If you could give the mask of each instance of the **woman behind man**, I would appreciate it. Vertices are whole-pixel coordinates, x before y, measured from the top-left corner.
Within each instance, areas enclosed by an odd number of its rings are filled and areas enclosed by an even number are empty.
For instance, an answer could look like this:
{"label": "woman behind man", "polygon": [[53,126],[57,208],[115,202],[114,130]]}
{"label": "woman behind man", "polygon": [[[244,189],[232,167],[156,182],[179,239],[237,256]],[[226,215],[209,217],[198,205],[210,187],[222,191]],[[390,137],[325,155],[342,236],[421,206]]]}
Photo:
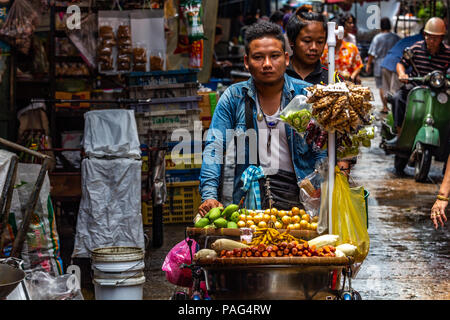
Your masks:
{"label": "woman behind man", "polygon": [[318,13],[312,12],[312,6],[305,5],[298,8],[289,20],[286,26],[286,31],[293,54],[290,58],[290,63],[286,71],[289,76],[314,84],[328,84],[328,70],[321,64],[320,59],[326,43],[327,33],[327,29],[325,17]]}
{"label": "woman behind man", "polygon": [[[286,31],[293,53],[286,71],[287,75],[299,79],[303,80],[312,84],[328,84],[328,69],[323,66],[320,60],[326,44],[327,32],[326,18],[321,14],[312,11],[312,6],[305,5],[298,8],[289,20],[286,26]],[[337,164],[347,176],[350,172],[350,166],[355,161],[339,161]],[[341,81],[344,80],[339,76]]]}

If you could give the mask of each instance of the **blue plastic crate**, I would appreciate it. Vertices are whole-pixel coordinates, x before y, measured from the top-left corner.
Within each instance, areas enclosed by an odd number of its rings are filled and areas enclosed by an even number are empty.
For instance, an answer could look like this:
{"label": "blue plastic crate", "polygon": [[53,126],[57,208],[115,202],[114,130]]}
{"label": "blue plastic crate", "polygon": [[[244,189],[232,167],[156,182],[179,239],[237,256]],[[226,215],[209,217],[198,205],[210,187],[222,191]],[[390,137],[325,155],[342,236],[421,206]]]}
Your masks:
{"label": "blue plastic crate", "polygon": [[172,84],[179,83],[183,83],[196,82],[198,70],[192,69],[183,69],[179,70],[162,71],[144,72],[132,72],[127,74],[127,82],[128,86],[150,86]]}
{"label": "blue plastic crate", "polygon": [[187,97],[163,98],[153,98],[150,102],[143,104],[133,104],[129,106],[131,110],[132,109],[137,113],[141,113],[154,111],[173,110],[188,110],[199,109],[199,102],[202,98],[199,96],[189,96]]}

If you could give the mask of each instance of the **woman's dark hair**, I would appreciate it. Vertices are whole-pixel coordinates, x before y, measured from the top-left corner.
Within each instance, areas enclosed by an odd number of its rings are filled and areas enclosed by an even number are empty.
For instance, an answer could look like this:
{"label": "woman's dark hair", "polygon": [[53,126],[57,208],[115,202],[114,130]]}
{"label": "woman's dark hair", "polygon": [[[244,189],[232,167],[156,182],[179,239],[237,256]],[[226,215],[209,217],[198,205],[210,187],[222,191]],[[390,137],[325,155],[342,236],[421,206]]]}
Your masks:
{"label": "woman's dark hair", "polygon": [[281,22],[283,21],[284,13],[282,11],[278,10],[279,11],[275,11],[270,17],[270,22],[277,23],[277,22]]}
{"label": "woman's dark hair", "polygon": [[312,10],[312,6],[308,5],[304,5],[299,7],[291,17],[286,25],[286,31],[289,41],[295,43],[297,37],[301,30],[305,27],[312,22],[318,22],[322,23],[325,33],[327,33],[327,26],[326,19],[321,13],[313,12]]}
{"label": "woman's dark hair", "polygon": [[380,27],[382,31],[390,31],[391,29],[391,23],[389,19],[390,18],[384,17],[382,19],[381,17],[380,23]]}
{"label": "woman's dark hair", "polygon": [[245,50],[247,55],[249,52],[249,46],[251,41],[265,37],[272,37],[278,40],[282,43],[282,47],[284,51],[286,50],[285,45],[285,40],[280,26],[274,23],[266,21],[260,21],[248,27],[245,32]]}
{"label": "woman's dark hair", "polygon": [[348,20],[352,19],[355,25],[356,25],[356,18],[351,13],[347,12],[339,15],[338,20],[337,22],[339,26],[345,26],[345,24]]}

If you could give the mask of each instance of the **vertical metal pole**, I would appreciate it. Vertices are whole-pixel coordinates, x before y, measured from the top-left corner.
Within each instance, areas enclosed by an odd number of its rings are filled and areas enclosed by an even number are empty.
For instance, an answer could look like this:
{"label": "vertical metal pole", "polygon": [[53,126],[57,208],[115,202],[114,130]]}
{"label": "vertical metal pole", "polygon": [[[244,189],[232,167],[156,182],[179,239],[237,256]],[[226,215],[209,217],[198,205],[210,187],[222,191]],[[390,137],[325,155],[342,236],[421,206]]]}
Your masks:
{"label": "vertical metal pole", "polygon": [[[332,234],[332,204],[334,184],[335,176],[334,177],[335,157],[335,131],[331,132],[328,132],[328,160],[329,164],[328,173],[328,228],[329,234]],[[336,22],[328,22],[328,37],[327,41],[328,47],[328,84],[334,84],[335,60],[335,53],[336,39],[335,30]]]}

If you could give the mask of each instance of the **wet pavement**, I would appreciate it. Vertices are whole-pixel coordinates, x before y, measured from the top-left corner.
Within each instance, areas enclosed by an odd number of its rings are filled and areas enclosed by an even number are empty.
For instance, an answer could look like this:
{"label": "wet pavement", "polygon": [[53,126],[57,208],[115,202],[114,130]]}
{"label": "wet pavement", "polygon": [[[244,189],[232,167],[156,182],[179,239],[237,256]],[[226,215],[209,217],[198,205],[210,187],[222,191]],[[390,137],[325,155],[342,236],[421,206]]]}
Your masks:
{"label": "wet pavement", "polygon": [[[442,229],[435,230],[429,217],[431,208],[443,177],[442,171],[443,163],[433,162],[429,176],[430,181],[426,183],[416,183],[413,176],[414,169],[409,167],[405,169],[405,176],[399,177],[394,174],[394,155],[386,155],[380,148],[379,124],[381,107],[378,91],[375,87],[373,78],[363,78],[363,84],[371,87],[375,97],[376,115],[378,119],[376,123],[376,136],[370,148],[362,148],[358,161],[352,171],[352,176],[356,184],[362,185],[370,192],[369,203],[369,219],[370,251],[352,283],[353,288],[359,292],[363,299],[374,300],[413,299],[450,299],[450,251],[449,223]],[[186,289],[171,285],[166,279],[161,267],[166,255],[172,247],[183,239],[186,225],[164,225],[164,245],[160,248],[152,248],[150,242],[146,259],[146,273],[147,281],[144,288],[144,299],[166,300],[178,289],[185,291]],[[151,239],[151,227],[148,233]]]}

